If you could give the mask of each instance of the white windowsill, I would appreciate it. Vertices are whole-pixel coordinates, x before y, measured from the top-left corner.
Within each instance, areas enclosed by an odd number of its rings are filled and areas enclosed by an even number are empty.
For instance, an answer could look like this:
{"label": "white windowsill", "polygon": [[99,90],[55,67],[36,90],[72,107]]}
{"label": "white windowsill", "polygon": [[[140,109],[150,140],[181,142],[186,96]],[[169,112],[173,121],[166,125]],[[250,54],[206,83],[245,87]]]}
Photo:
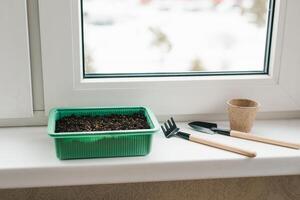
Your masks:
{"label": "white windowsill", "polygon": [[[179,127],[185,127],[185,131],[196,133],[203,137],[244,148],[257,151],[258,156],[253,159],[246,158],[242,156],[190,142],[177,138],[165,139],[162,133],[158,133],[154,136],[151,153],[147,156],[143,157],[133,157],[75,160],[61,161],[56,158],[53,140],[48,136],[45,127],[0,128],[0,188],[36,187],[43,186],[54,186],[135,182],[179,180],[219,178],[282,175],[291,175],[300,174],[300,150],[296,150],[269,145],[217,135],[207,135],[192,131],[185,126],[184,123],[179,123]],[[281,120],[257,121],[253,130],[256,134],[292,142],[300,142],[300,119],[298,120]]]}

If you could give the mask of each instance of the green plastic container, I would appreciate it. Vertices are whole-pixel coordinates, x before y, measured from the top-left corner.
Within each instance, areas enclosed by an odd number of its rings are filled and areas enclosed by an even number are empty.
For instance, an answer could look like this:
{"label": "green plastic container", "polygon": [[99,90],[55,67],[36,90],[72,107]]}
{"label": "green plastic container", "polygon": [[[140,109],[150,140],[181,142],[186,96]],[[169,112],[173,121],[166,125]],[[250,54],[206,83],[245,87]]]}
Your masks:
{"label": "green plastic container", "polygon": [[[147,155],[151,149],[152,135],[159,130],[159,125],[155,116],[148,107],[106,107],[104,108],[55,108],[50,111],[48,123],[48,134],[55,139],[56,156],[61,160],[70,159],[110,157],[137,156]],[[106,131],[84,132],[67,132],[55,133],[55,129],[56,121],[63,117],[72,115],[73,114],[79,116],[85,115],[102,116],[114,114],[129,115],[134,113],[141,113],[145,116],[150,127],[149,129]]]}

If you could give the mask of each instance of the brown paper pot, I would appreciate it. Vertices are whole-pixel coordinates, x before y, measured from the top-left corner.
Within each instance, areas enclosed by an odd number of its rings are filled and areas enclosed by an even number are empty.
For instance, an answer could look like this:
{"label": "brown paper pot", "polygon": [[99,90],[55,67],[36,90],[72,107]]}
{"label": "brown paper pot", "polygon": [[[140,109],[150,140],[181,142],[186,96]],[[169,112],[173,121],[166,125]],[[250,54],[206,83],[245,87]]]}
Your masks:
{"label": "brown paper pot", "polygon": [[233,99],[227,102],[228,106],[228,111],[230,123],[230,129],[235,130],[243,132],[250,132],[254,122],[259,105],[258,103],[252,100],[248,99]]}

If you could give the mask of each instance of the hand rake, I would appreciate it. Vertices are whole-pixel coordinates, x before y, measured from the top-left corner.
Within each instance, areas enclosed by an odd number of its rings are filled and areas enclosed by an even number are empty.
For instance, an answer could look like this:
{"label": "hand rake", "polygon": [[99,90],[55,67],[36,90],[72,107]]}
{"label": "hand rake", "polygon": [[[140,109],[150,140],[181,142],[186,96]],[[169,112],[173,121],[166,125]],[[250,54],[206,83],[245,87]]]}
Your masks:
{"label": "hand rake", "polygon": [[170,119],[166,122],[163,127],[162,125],[161,127],[166,137],[169,138],[175,136],[191,141],[201,144],[224,150],[243,155],[249,157],[254,157],[256,156],[256,152],[253,152],[249,151],[239,148],[222,144],[217,142],[212,141],[200,138],[200,137],[194,135],[179,131],[179,128],[177,127],[175,122],[173,118]]}

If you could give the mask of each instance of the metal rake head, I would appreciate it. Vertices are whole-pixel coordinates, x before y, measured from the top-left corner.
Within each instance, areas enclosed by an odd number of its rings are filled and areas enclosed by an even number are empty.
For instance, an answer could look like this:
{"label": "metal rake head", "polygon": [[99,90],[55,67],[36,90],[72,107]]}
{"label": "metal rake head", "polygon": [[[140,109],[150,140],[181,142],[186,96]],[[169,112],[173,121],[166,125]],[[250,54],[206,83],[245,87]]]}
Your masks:
{"label": "metal rake head", "polygon": [[176,134],[179,130],[179,128],[177,127],[175,122],[173,118],[172,117],[168,120],[166,120],[168,121],[164,123],[164,126],[161,126],[162,131],[163,131],[165,136],[168,138],[172,137],[172,136],[176,135]]}

